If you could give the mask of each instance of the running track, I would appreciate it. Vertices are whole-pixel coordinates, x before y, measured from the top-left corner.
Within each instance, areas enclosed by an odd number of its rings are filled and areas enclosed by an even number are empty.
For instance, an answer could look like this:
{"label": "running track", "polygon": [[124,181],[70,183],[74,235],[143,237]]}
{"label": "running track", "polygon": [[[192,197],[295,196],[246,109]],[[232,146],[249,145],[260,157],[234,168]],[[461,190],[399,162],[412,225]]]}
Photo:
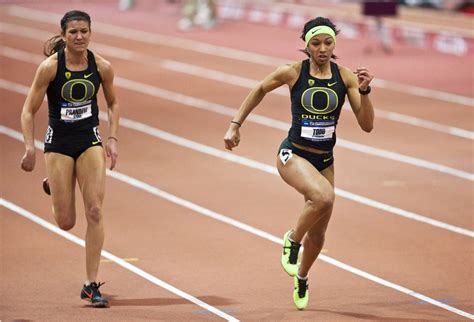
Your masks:
{"label": "running track", "polygon": [[[40,150],[34,173],[24,173],[18,168],[23,149],[18,116],[39,60],[43,41],[56,32],[60,14],[73,8],[66,5],[23,7],[1,5],[0,91],[3,103],[0,127],[2,152],[1,239],[2,268],[1,283],[0,319],[49,320],[185,320],[298,320],[339,321],[360,319],[377,320],[460,320],[474,317],[473,263],[473,165],[472,59],[442,55],[400,46],[395,56],[362,56],[360,42],[344,39],[337,44],[340,63],[353,68],[364,63],[378,76],[373,98],[377,111],[375,130],[369,136],[360,131],[350,110],[342,112],[336,156],[337,199],[323,254],[310,274],[311,303],[307,311],[296,312],[291,299],[292,282],[279,267],[280,237],[294,223],[303,200],[278,177],[274,167],[276,151],[290,118],[285,90],[269,95],[242,128],[242,145],[232,154],[223,150],[222,138],[232,115],[253,84],[279,64],[300,59],[298,31],[228,21],[210,33],[198,31],[181,34],[174,29],[177,17],[169,10],[151,12],[148,6],[120,14],[113,3],[83,5],[93,18],[93,48],[113,63],[122,115],[118,168],[108,173],[106,203],[106,243],[100,279],[107,282],[102,291],[112,300],[110,310],[91,310],[78,299],[85,253],[80,246],[86,222],[80,215],[76,227],[67,234],[54,228],[49,198],[41,192],[40,181],[46,173]],[[45,103],[37,117],[36,137],[39,149],[47,123]]]}

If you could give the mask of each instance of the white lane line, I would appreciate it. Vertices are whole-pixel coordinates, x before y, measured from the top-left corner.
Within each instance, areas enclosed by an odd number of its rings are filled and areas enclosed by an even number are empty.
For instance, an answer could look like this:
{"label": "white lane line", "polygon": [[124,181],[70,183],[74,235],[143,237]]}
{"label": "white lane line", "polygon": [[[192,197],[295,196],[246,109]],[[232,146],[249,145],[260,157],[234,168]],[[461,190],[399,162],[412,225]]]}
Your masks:
{"label": "white lane line", "polygon": [[[121,126],[141,132],[158,138],[193,150],[236,163],[268,173],[278,175],[276,168],[256,161],[198,143],[172,134],[141,123],[121,117]],[[470,230],[449,224],[393,206],[379,202],[335,187],[336,194],[342,197],[365,205],[409,219],[417,221],[470,237],[474,237],[474,232]],[[29,88],[25,86],[0,79],[0,87],[15,92],[26,95]],[[101,119],[108,120],[103,112],[100,112]],[[2,125],[0,129],[7,130]]]}
{"label": "white lane line", "polygon": [[[234,116],[237,110],[234,108],[211,102],[202,99],[163,89],[150,85],[119,77],[115,77],[115,85],[125,89],[171,101],[183,105],[229,116]],[[394,152],[372,147],[340,138],[338,138],[338,147],[346,148],[355,151],[415,166],[455,176],[467,180],[474,181],[474,174],[447,166]],[[247,118],[248,121],[287,132],[290,125],[284,122],[254,113]],[[10,58],[33,63],[37,63],[43,60],[42,56],[32,54],[22,51],[18,54],[16,49],[12,51],[9,48],[0,46],[0,54]]]}
{"label": "white lane line", "polygon": [[[278,175],[277,169],[273,166],[269,165],[222,150],[211,147],[158,129],[145,124],[121,117],[121,126],[127,128],[143,133],[192,150],[197,152],[202,153],[251,168],[274,175]],[[463,235],[474,238],[474,231],[439,221],[434,219],[371,199],[339,188],[334,188],[337,195],[346,199],[399,216]],[[24,94],[29,89],[21,85],[6,83],[0,79],[0,87]],[[0,132],[21,139],[20,133],[0,125]],[[106,121],[107,117],[104,112],[100,112],[100,118]]]}
{"label": "white lane line", "polygon": [[[145,124],[121,117],[121,126],[127,128],[149,135],[192,150],[219,158],[274,175],[278,175],[277,169],[273,166],[269,165],[222,150],[211,147],[158,129]],[[378,209],[399,216],[460,234],[470,237],[474,237],[474,231],[449,224],[418,214],[368,198],[339,188],[335,188],[336,194],[342,197],[364,205]],[[28,87],[0,79],[0,87],[14,92],[26,95],[28,91]],[[0,132],[4,133],[9,133],[13,137],[23,138],[19,132],[14,135],[12,130],[0,125]],[[107,121],[107,116],[103,111],[99,115],[102,120]]]}
{"label": "white lane line", "polygon": [[[42,42],[44,39],[48,39],[55,35],[51,32],[40,30],[35,28],[31,28],[16,24],[12,24],[3,22],[0,22],[0,32],[18,36]],[[104,55],[124,60],[132,61],[136,62],[139,58],[144,59],[146,55],[142,55],[132,51],[125,49],[93,42],[90,45],[91,49]],[[32,55],[31,53],[5,46],[3,50],[7,53],[18,53],[26,59],[26,54]],[[45,56],[36,55],[37,57],[34,63],[38,63],[45,59]],[[148,60],[152,56],[146,56]]]}
{"label": "white lane line", "polygon": [[[115,77],[115,84],[120,87],[160,98],[169,100],[180,104],[209,111],[220,114],[232,116],[236,113],[236,109],[189,96],[179,93],[163,89],[150,85],[123,78]],[[338,138],[338,146],[355,151],[404,163],[448,174],[472,181],[474,181],[474,174],[436,163],[390,151],[372,147],[340,138]],[[11,48],[0,46],[0,53],[9,58],[37,64],[44,59],[42,56]],[[280,121],[263,116],[254,113],[249,116],[248,120],[259,124],[287,131],[290,125]]]}
{"label": "white lane line", "polygon": [[[118,77],[115,77],[115,84],[123,88],[175,102],[182,105],[209,111],[233,117],[237,111],[237,109],[212,102],[159,88],[146,84]],[[464,171],[436,163],[390,151],[365,145],[340,138],[338,138],[338,147],[342,147],[348,149],[383,158],[447,174],[474,182],[474,174],[469,172]],[[248,121],[287,132],[290,126],[288,123],[257,114],[249,114]]]}
{"label": "white lane line", "polygon": [[[273,166],[269,165],[222,150],[217,149],[158,129],[145,124],[124,118],[121,118],[121,126],[152,136],[189,149],[215,157],[274,175],[279,175],[277,169]],[[474,231],[452,225],[421,215],[408,211],[349,192],[335,187],[335,193],[339,196],[367,206],[371,207],[403,217],[463,235],[474,238]],[[107,115],[101,111],[101,120],[107,120]]]}
{"label": "white lane line", "polygon": [[408,94],[414,95],[431,99],[435,99],[447,102],[459,104],[471,107],[474,107],[474,98],[459,95],[420,87],[412,85],[408,85],[381,79],[374,79],[374,85],[381,88],[398,92]]}
{"label": "white lane line", "polygon": [[[177,72],[238,86],[249,89],[255,87],[259,82],[255,80],[226,73],[186,63],[166,59],[160,60],[147,55],[142,54],[125,49],[92,42],[91,48],[104,55],[124,60],[136,62],[148,62],[156,65],[162,68]],[[376,117],[444,133],[451,135],[474,140],[474,132],[459,128],[449,126],[398,113],[382,110],[377,107]],[[15,24],[3,23],[0,22],[0,31],[36,40],[41,39],[49,39],[53,34],[51,33]],[[21,57],[22,60],[27,61],[29,53],[6,46],[2,48],[5,56],[10,58]],[[282,96],[288,97],[289,93],[288,89],[282,88],[278,88],[270,93]],[[346,102],[344,110],[351,110]],[[39,63],[43,59],[42,55],[35,63]]]}
{"label": "white lane line", "polygon": [[378,117],[397,122],[399,122],[436,131],[467,139],[474,140],[474,132],[467,130],[438,123],[399,113],[389,111],[385,111],[377,108],[376,113]]}
{"label": "white lane line", "polygon": [[[240,50],[214,45],[204,43],[200,41],[195,41],[182,38],[162,35],[98,22],[94,22],[94,31],[121,38],[152,44],[183,49],[245,62],[274,67],[289,63],[291,60],[282,59]],[[474,107],[474,99],[470,97],[429,89],[392,82],[378,79],[374,81],[374,86],[407,94],[430,98],[434,98],[448,102]],[[12,16],[43,22],[56,25],[63,16],[48,12],[14,6],[8,6],[7,13]]]}
{"label": "white lane line", "polygon": [[[134,178],[116,171],[107,170],[107,175],[124,183],[178,205],[191,210],[196,213],[200,214],[212,219],[219,221],[280,245],[283,245],[283,240],[264,231],[231,218],[174,195]],[[321,253],[317,258],[329,264],[389,288],[421,300],[425,302],[462,316],[474,319],[474,315],[463,311],[404,287],[386,280],[344,263]],[[0,131],[4,134],[20,141],[22,141],[21,133],[5,127],[0,126]],[[43,143],[35,139],[35,144],[38,149],[43,149]],[[127,265],[132,265],[124,261]]]}
{"label": "white lane line", "polygon": [[[192,76],[205,78],[216,81],[221,83],[225,83],[239,86],[244,88],[251,89],[258,85],[260,82],[256,80],[230,74],[224,72],[218,71],[203,67],[186,63],[166,59],[162,59],[159,64],[163,68],[167,69],[171,71],[187,74]],[[272,93],[282,96],[289,97],[289,90],[284,87],[280,87],[271,92]]]}
{"label": "white lane line", "polygon": [[[193,303],[214,314],[228,321],[240,321],[232,316],[227,314],[208,304],[167,283],[152,275],[105,250],[102,250],[101,255],[111,261],[124,268],[158,286],[169,291],[170,292]],[[85,247],[85,241],[68,232],[61,230],[56,226],[38,216],[23,208],[5,199],[0,198],[0,205],[35,223],[48,230],[82,247]]]}
{"label": "white lane line", "polygon": [[[163,68],[173,71],[197,77],[204,78],[245,88],[251,89],[258,85],[259,81],[230,74],[202,67],[190,64],[164,59],[158,64]],[[376,113],[376,117],[385,119],[431,130],[440,132],[451,135],[474,140],[474,132],[429,121],[424,120],[419,118],[394,112],[386,111],[377,108]],[[285,88],[278,88],[270,93],[273,93],[282,96],[289,97],[289,91]],[[351,110],[347,102],[344,106],[344,110]]]}
{"label": "white lane line", "polygon": [[[213,219],[220,221],[264,239],[268,240],[279,245],[283,245],[283,240],[264,231],[241,222],[226,216],[179,197],[166,192],[146,183],[115,171],[108,171],[108,175],[113,177],[118,180],[131,185],[141,190],[146,191],[152,194]],[[369,273],[342,262],[324,254],[321,254],[317,257],[322,261],[376,283],[421,300],[425,302],[444,309],[456,314],[472,319],[474,319],[474,315],[453,307],[407,288],[391,282]]]}

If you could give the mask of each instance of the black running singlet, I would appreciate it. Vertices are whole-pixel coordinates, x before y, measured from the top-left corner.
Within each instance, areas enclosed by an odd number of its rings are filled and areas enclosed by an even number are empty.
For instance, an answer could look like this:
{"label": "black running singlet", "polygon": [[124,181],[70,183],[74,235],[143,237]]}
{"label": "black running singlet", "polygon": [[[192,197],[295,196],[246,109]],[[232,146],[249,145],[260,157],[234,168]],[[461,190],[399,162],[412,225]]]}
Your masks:
{"label": "black running singlet", "polygon": [[66,67],[66,63],[64,49],[57,52],[58,58],[58,66],[55,79],[48,86],[47,93],[49,112],[49,126],[55,131],[60,132],[83,131],[98,126],[99,122],[98,114],[97,95],[101,82],[101,78],[96,65],[94,54],[88,50],[88,66],[86,70],[82,71],[69,71]]}
{"label": "black running singlet", "polygon": [[326,151],[331,151],[336,143],[336,128],[342,107],[344,103],[347,90],[339,71],[338,65],[334,62],[330,62],[332,76],[331,79],[319,79],[311,76],[309,59],[303,61],[299,78],[291,90],[292,125],[288,136],[291,142],[299,144],[303,146],[314,148]]}

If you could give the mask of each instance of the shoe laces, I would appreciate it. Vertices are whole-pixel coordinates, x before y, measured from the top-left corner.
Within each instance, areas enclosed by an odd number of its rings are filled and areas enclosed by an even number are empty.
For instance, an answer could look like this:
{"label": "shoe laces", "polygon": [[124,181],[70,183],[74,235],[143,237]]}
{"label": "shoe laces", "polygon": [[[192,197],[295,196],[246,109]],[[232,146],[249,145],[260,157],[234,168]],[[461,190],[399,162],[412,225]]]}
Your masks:
{"label": "shoe laces", "polygon": [[295,265],[297,262],[299,251],[301,244],[291,241],[290,242],[291,245],[284,248],[289,248],[290,252],[289,257],[289,263]]}
{"label": "shoe laces", "polygon": [[299,279],[298,277],[298,295],[300,298],[304,298],[306,294],[306,290],[307,290],[309,285],[307,283],[307,279]]}
{"label": "shoe laces", "polygon": [[100,287],[105,284],[105,282],[101,282],[97,283],[96,282],[92,282],[89,286],[91,287],[91,289],[95,296],[97,296],[101,297],[101,294],[99,290]]}

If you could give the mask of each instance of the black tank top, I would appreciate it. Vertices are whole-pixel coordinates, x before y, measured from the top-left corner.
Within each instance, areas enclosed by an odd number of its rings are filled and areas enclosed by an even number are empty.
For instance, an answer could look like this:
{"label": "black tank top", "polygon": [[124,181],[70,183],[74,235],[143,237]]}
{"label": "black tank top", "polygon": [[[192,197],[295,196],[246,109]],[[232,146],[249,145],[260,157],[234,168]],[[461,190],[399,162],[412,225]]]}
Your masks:
{"label": "black tank top", "polygon": [[101,78],[96,65],[94,54],[88,50],[88,66],[86,70],[82,71],[69,71],[66,67],[66,63],[64,49],[57,51],[58,59],[58,66],[55,79],[49,85],[47,91],[49,114],[49,124],[56,132],[67,131],[69,134],[72,131],[85,131],[99,125],[97,98],[97,94],[100,88]]}
{"label": "black tank top", "polygon": [[309,59],[303,61],[299,78],[292,88],[291,93],[292,124],[288,136],[290,141],[301,145],[326,151],[331,151],[336,143],[336,128],[342,107],[344,103],[347,90],[339,71],[338,65],[334,62],[330,62],[332,76],[331,79],[318,79],[310,75],[310,64]]}

